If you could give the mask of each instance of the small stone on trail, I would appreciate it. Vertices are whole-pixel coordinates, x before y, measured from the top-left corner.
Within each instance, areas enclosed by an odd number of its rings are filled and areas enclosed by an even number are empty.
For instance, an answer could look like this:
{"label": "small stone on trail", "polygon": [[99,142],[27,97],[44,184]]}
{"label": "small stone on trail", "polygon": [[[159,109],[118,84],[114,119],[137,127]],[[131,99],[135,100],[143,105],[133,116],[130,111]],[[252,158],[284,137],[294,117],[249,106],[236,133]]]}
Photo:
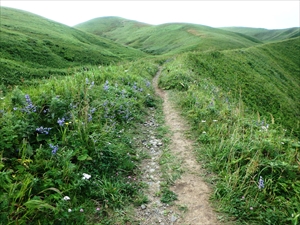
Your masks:
{"label": "small stone on trail", "polygon": [[142,210],[146,209],[146,206],[143,204],[142,206],[141,204],[141,208]]}
{"label": "small stone on trail", "polygon": [[177,219],[177,217],[173,215],[171,217],[171,222],[175,222]]}

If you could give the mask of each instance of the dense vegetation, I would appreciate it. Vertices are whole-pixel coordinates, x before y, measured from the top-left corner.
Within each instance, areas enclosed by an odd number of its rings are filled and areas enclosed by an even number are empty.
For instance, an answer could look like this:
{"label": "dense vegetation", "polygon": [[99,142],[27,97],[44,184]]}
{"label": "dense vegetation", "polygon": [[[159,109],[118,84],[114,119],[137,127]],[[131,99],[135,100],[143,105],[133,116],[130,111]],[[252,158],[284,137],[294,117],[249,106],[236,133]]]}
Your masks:
{"label": "dense vegetation", "polygon": [[[252,63],[260,62],[260,58],[255,59],[250,52],[242,53],[236,51],[193,54],[178,57],[164,64],[164,69],[160,84],[162,88],[173,90],[172,94],[180,109],[189,121],[193,129],[191,134],[198,141],[199,145],[197,152],[199,158],[210,172],[216,176],[209,176],[208,180],[213,183],[215,187],[213,197],[218,203],[216,207],[222,212],[226,212],[239,224],[298,224],[300,215],[300,191],[299,152],[300,142],[293,134],[299,134],[299,128],[296,123],[289,129],[281,125],[286,121],[280,121],[280,116],[274,112],[273,105],[278,101],[283,108],[282,102],[289,101],[280,99],[281,94],[274,84],[279,80],[267,78],[275,73],[266,66],[259,67],[260,76],[254,76],[258,72],[242,62],[246,59],[239,54],[252,55],[248,59]],[[289,122],[299,120],[299,109]],[[294,100],[290,99],[296,106],[295,110],[300,108],[296,96]],[[252,74],[250,83],[246,82],[247,74]],[[266,78],[269,84],[259,88]],[[299,85],[289,90],[299,92]],[[261,48],[272,48],[272,46],[265,46]],[[256,87],[256,91],[251,91],[252,87]],[[262,52],[260,57],[266,57]],[[262,102],[267,98],[269,102]],[[289,119],[290,115],[284,118]],[[299,81],[295,80],[298,85]]]}
{"label": "dense vegetation", "polygon": [[162,88],[170,90],[175,102],[192,126],[191,135],[198,141],[197,155],[211,175],[206,178],[215,185],[213,197],[219,211],[227,213],[231,221],[235,220],[239,224],[298,224],[300,219],[299,141],[300,131],[300,61],[300,46],[299,27],[274,31],[254,28],[223,28],[227,30],[191,24],[167,24],[155,26],[115,17],[98,18],[71,28],[23,11],[1,7],[0,74],[0,224],[126,224],[134,221],[130,207],[148,202],[142,191],[145,185],[138,180],[137,165],[145,155],[141,154],[133,139],[142,132],[139,127],[149,107],[161,107],[154,95],[151,85],[151,80],[160,63],[164,67],[159,84]]}
{"label": "dense vegetation", "polygon": [[[276,123],[284,125],[288,130],[288,132],[300,137],[300,105],[299,101],[300,91],[300,69],[299,65],[300,37],[288,40],[271,44],[267,44],[252,48],[230,51],[190,54],[185,63],[202,78],[209,78],[219,87],[225,92],[229,93],[230,98],[237,99],[241,98],[250,111],[264,115],[274,119]],[[190,75],[188,79],[193,79]]]}
{"label": "dense vegetation", "polygon": [[126,64],[119,66],[93,67],[87,72],[83,71],[76,73],[72,76],[53,78],[35,87],[16,88],[0,102],[0,133],[1,137],[0,146],[0,184],[0,224],[82,224],[87,223],[114,224],[129,220],[131,216],[124,213],[124,207],[130,203],[138,204],[143,203],[144,198],[140,191],[141,185],[136,179],[136,164],[141,158],[137,153],[133,138],[138,132],[135,127],[141,122],[146,112],[146,108],[156,106],[150,81],[157,68],[155,64],[141,62]]}

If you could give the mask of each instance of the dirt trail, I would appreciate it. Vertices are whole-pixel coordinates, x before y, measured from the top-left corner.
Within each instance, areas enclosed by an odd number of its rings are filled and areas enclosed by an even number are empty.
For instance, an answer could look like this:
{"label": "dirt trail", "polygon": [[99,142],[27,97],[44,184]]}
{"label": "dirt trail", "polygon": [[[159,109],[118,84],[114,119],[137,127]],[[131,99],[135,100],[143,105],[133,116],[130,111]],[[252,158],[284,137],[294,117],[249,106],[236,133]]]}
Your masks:
{"label": "dirt trail", "polygon": [[173,223],[175,224],[208,225],[219,224],[215,213],[212,209],[209,203],[209,199],[210,189],[201,177],[201,168],[195,157],[193,150],[193,142],[187,139],[184,134],[188,131],[187,124],[182,119],[170,101],[168,93],[158,88],[158,80],[162,69],[161,66],[153,81],[156,93],[163,99],[163,111],[165,116],[166,124],[172,132],[170,148],[172,152],[182,162],[182,168],[184,171],[180,179],[175,182],[175,185],[169,188],[178,195],[178,200],[174,203],[181,205],[187,206],[187,212],[180,216],[182,217]]}

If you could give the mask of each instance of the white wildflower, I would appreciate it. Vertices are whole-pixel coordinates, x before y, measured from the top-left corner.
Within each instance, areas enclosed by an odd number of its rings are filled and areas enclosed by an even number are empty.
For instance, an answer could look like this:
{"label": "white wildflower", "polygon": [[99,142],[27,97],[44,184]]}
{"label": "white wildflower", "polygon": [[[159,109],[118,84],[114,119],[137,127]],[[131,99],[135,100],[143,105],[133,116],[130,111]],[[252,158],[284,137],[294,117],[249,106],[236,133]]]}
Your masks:
{"label": "white wildflower", "polygon": [[87,180],[91,178],[91,175],[84,173],[83,174],[83,178],[81,179],[85,180],[86,179]]}
{"label": "white wildflower", "polygon": [[69,196],[66,196],[62,199],[66,201],[70,200],[70,197]]}

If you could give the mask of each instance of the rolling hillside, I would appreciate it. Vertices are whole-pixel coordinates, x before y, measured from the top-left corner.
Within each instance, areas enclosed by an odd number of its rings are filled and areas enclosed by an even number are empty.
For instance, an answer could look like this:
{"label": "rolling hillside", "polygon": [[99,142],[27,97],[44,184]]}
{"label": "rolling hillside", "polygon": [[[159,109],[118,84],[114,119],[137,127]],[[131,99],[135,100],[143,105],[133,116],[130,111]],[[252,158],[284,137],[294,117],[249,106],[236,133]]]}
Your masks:
{"label": "rolling hillside", "polygon": [[[205,202],[195,208],[189,194],[185,197],[189,205],[182,201],[181,193],[195,186],[201,195],[209,190],[193,182],[202,176],[212,189],[211,198],[221,224],[299,224],[300,212],[299,148],[300,126],[300,43],[299,28],[271,31],[255,28],[228,28],[220,29],[194,24],[174,23],[155,26],[117,17],[96,18],[72,28],[23,11],[0,7],[0,205],[0,224],[134,224],[148,222],[150,217],[159,222],[159,214],[169,218],[163,224],[170,224],[175,221],[184,224],[181,219],[192,218],[193,223],[198,223],[189,213],[200,215],[193,209],[204,210]],[[148,180],[158,189],[148,188]],[[145,213],[145,220],[135,209]],[[152,189],[148,196],[145,191]],[[164,121],[172,121],[171,126]],[[182,120],[190,123],[177,123]]]}
{"label": "rolling hillside", "polygon": [[95,19],[76,25],[75,27],[81,30],[95,34],[100,36],[109,38],[119,43],[139,49],[143,51],[154,55],[171,54],[179,53],[187,51],[197,51],[216,50],[231,49],[249,47],[261,43],[260,41],[252,37],[241,34],[201,25],[178,23],[164,24],[155,26],[146,24],[117,17],[105,17]]}
{"label": "rolling hillside", "polygon": [[14,84],[23,79],[45,76],[55,73],[67,73],[63,70],[68,67],[79,66],[89,64],[106,64],[123,60],[136,59],[134,58],[145,56],[145,53],[132,48],[123,46],[110,40],[81,31],[24,11],[1,7],[0,21],[1,35],[0,43],[1,47],[0,51],[1,57],[0,71],[2,84]]}
{"label": "rolling hillside", "polygon": [[298,27],[283,29],[278,29],[270,30],[262,28],[258,28],[238,27],[226,27],[222,28],[219,29],[221,29],[239,33],[247,35],[257,39],[264,42],[277,41],[283,40],[300,36],[300,28]]}
{"label": "rolling hillside", "polygon": [[195,84],[199,84],[204,80],[208,79],[216,85],[217,89],[221,88],[228,99],[236,101],[240,100],[244,103],[247,110],[264,116],[269,124],[274,120],[277,125],[281,124],[296,136],[300,136],[300,104],[299,100],[300,92],[300,81],[299,77],[300,71],[299,57],[300,49],[300,37],[283,41],[265,44],[245,49],[195,53],[188,53],[183,60],[175,64],[185,65],[187,71],[181,71],[178,67],[174,68],[166,68],[170,71],[163,82],[166,89],[172,89],[187,90]]}
{"label": "rolling hillside", "polygon": [[270,43],[245,49],[183,54],[164,63],[160,86],[165,89],[170,89],[169,93],[177,104],[177,106],[193,128],[191,134],[199,143],[195,153],[204,166],[217,175],[211,181],[214,187],[213,197],[219,210],[229,214],[234,217],[236,221],[228,224],[299,224],[300,182],[299,158],[300,114],[300,82],[299,78],[300,70],[299,60],[300,46],[300,37],[283,41]]}

